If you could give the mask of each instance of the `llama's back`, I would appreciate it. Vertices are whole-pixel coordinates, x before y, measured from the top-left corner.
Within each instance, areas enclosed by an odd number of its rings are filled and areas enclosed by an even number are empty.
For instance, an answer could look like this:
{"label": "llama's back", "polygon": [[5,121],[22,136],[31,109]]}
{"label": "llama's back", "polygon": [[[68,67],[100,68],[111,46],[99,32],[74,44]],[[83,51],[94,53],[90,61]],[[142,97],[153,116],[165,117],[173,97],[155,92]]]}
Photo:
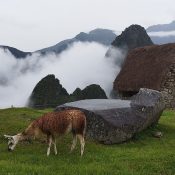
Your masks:
{"label": "llama's back", "polygon": [[43,133],[48,134],[58,133],[59,134],[63,134],[69,131],[72,131],[73,133],[80,134],[84,134],[86,125],[86,118],[84,114],[84,113],[79,110],[74,109],[71,109],[67,110],[55,112],[52,112],[45,114],[41,117],[34,121],[33,124],[34,128],[36,126],[40,128],[41,129]]}

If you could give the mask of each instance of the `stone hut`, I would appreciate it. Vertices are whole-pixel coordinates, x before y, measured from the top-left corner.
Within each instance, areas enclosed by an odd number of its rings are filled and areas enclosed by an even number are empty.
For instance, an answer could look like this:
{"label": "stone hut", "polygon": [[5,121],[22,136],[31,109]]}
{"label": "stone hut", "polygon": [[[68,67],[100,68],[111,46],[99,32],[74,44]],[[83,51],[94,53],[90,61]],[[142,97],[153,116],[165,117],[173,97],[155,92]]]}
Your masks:
{"label": "stone hut", "polygon": [[147,88],[157,90],[164,94],[164,100],[167,107],[175,107],[175,44],[167,44],[165,45],[160,45],[148,46],[140,48],[135,49],[130,52],[129,53],[126,59],[122,69],[116,78],[114,82],[114,90],[118,93],[120,97],[125,98],[129,98],[138,93],[140,88]]}

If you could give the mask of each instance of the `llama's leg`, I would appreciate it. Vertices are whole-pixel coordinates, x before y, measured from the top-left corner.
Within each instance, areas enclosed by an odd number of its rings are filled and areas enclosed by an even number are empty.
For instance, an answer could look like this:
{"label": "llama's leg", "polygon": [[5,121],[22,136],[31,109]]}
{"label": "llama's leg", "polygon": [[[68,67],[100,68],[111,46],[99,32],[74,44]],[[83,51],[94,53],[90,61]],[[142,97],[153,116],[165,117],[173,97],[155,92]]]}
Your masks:
{"label": "llama's leg", "polygon": [[77,142],[77,135],[75,134],[73,134],[73,139],[71,147],[71,152],[74,150]]}
{"label": "llama's leg", "polygon": [[48,145],[47,152],[47,156],[51,155],[50,154],[50,150],[52,143],[52,136],[50,135],[47,136]]}
{"label": "llama's leg", "polygon": [[77,135],[79,139],[81,146],[81,156],[82,156],[84,151],[85,141],[83,135],[79,135],[81,134]]}
{"label": "llama's leg", "polygon": [[54,136],[52,136],[53,140],[54,150],[56,156],[57,154],[57,149],[56,144],[56,140]]}

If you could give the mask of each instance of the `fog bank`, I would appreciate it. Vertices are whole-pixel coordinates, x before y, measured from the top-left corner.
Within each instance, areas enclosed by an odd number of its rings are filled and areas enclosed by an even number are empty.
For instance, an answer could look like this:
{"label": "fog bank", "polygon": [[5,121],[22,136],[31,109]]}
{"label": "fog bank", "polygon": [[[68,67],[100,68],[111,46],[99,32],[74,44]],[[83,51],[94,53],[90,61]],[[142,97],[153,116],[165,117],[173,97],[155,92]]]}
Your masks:
{"label": "fog bank", "polygon": [[[59,79],[61,84],[65,87],[68,92],[71,93],[78,87],[82,89],[91,84],[99,84],[106,92],[108,96],[111,90],[112,90],[113,82],[117,74],[120,70],[121,61],[122,61],[121,57],[122,55],[120,50],[115,51],[115,58],[107,58],[104,56],[108,48],[96,43],[83,43],[79,42],[72,45],[65,51],[58,56],[51,54],[43,56],[38,54],[34,54],[30,56],[25,59],[17,59],[7,51],[0,50],[0,108],[6,108],[12,106],[25,106],[28,99],[35,85],[44,77],[49,74],[54,74]],[[118,59],[118,63],[116,65],[116,59]],[[116,56],[117,53],[118,58]]]}

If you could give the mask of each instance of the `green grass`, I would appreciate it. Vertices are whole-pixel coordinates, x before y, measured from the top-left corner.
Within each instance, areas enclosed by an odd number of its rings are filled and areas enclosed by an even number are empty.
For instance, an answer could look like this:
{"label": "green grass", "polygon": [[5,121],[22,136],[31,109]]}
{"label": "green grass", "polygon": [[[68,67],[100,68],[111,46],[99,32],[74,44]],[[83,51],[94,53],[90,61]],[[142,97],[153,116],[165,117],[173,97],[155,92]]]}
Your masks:
{"label": "green grass", "polygon": [[[58,155],[56,156],[52,153],[48,158],[46,155],[46,145],[37,141],[32,143],[20,143],[16,148],[14,152],[7,152],[7,142],[3,137],[4,134],[14,134],[21,131],[34,119],[46,112],[52,111],[51,109],[45,110],[36,110],[25,108],[12,108],[10,109],[0,110],[0,175],[54,175],[87,175],[111,175],[115,174],[122,175],[175,175],[175,111],[171,110],[166,110],[163,114],[156,128],[151,128],[139,134],[132,140],[128,142],[111,146],[104,145],[87,140],[86,143],[84,156],[80,158],[80,145],[78,144],[74,152],[70,154],[69,151],[72,140],[70,136],[65,137],[58,139],[57,143],[58,149]],[[163,132],[163,137],[159,139],[152,137],[152,131],[159,130]]]}

